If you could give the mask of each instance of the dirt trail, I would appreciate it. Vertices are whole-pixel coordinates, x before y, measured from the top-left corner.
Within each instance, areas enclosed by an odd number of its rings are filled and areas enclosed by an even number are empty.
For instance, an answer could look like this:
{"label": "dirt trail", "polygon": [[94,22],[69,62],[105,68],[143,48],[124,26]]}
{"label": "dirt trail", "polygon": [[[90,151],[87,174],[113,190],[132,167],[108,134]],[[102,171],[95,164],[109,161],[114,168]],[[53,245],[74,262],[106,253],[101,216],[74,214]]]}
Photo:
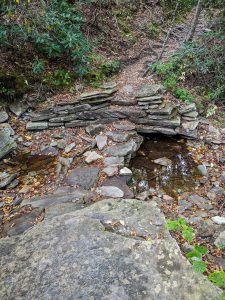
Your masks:
{"label": "dirt trail", "polygon": [[[142,84],[147,83],[153,80],[153,75],[149,74],[147,77],[143,77],[143,74],[149,64],[153,63],[157,59],[156,52],[158,56],[161,51],[163,43],[165,39],[167,32],[163,30],[160,35],[156,40],[150,42],[150,48],[148,44],[147,46],[141,45],[141,49],[151,48],[154,52],[150,50],[146,53],[146,49],[143,53],[139,52],[138,56],[142,57],[134,63],[132,63],[124,67],[123,69],[116,79],[118,87],[117,99],[133,99],[135,92]],[[172,31],[167,45],[163,55],[162,60],[166,60],[170,57],[181,47],[188,32],[195,12],[193,11],[188,15],[182,23],[176,25]],[[200,18],[199,22],[197,26],[194,38],[198,38],[203,33],[206,26],[206,22],[203,13]]]}

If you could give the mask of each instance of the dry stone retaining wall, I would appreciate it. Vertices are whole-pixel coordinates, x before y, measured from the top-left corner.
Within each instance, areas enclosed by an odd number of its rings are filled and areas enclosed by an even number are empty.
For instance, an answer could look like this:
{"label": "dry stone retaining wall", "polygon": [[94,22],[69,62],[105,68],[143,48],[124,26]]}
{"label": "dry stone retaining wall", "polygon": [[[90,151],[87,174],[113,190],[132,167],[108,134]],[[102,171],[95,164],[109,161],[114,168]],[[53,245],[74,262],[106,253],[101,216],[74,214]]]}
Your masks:
{"label": "dry stone retaining wall", "polygon": [[[115,99],[116,90],[115,86],[96,91],[81,94],[78,100],[69,103],[63,102],[54,107],[41,111],[35,115],[27,125],[27,130],[39,130],[63,126],[68,127],[84,127],[91,124],[108,123],[119,120],[126,119],[134,123],[138,132],[143,133],[160,133],[168,135],[175,135],[179,134],[191,138],[197,137],[198,115],[195,104],[191,104],[183,107],[178,107],[173,103],[165,100],[163,95],[165,92],[164,86],[157,84],[149,84],[141,87],[136,96],[135,100],[127,101],[120,101]],[[121,105],[111,105],[116,103]]]}

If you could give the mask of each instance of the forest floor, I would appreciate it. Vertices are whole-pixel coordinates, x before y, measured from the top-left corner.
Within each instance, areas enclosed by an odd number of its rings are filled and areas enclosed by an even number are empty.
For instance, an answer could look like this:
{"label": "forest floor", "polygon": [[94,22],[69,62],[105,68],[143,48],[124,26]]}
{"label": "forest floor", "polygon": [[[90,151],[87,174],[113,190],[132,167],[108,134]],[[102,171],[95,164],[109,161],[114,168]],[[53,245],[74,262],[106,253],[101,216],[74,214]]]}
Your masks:
{"label": "forest floor", "polygon": [[[79,155],[84,149],[88,148],[94,139],[89,136],[83,128],[76,129],[72,128],[67,129],[61,128],[36,132],[27,132],[26,127],[27,119],[18,119],[9,112],[9,123],[19,137],[18,142],[17,154],[2,161],[0,165],[0,171],[19,174],[17,178],[18,182],[15,187],[8,187],[0,192],[1,198],[1,205],[2,225],[9,220],[10,226],[14,226],[14,217],[32,211],[18,206],[22,197],[27,199],[53,192],[62,185],[64,178],[57,175],[55,168],[58,162],[58,157],[76,157],[69,167],[70,170],[85,164],[85,158]],[[213,270],[225,270],[225,264],[224,249],[214,246],[215,237],[213,231],[219,228],[210,220],[213,216],[218,215],[225,218],[225,210],[224,193],[225,185],[223,176],[224,166],[224,137],[225,133],[223,128],[217,128],[218,123],[213,119],[202,118],[198,131],[198,140],[189,142],[189,149],[197,165],[206,165],[208,169],[207,179],[193,191],[179,196],[179,198],[186,201],[193,193],[209,200],[212,206],[211,210],[197,209],[195,205],[191,210],[185,210],[181,213],[176,199],[167,198],[172,203],[161,202],[160,206],[167,218],[177,218],[183,215],[197,231],[194,243],[204,245],[208,248],[209,252],[205,258],[208,262],[207,274]],[[145,84],[158,82],[158,78],[150,72],[145,78],[143,75],[148,65],[154,62],[161,49],[167,32],[162,32],[150,47],[147,39],[143,39],[143,44],[133,47],[130,52],[129,58],[118,75],[113,77],[112,81],[116,82],[118,90],[115,98],[132,102],[138,89]],[[190,27],[190,21],[194,15],[190,14],[185,21],[174,28],[163,56],[163,60],[167,60],[181,47]],[[36,111],[54,106],[61,101],[74,101],[74,95],[66,93],[60,93],[48,99],[36,107]],[[196,31],[196,38],[204,31],[206,24],[202,15]],[[181,248],[186,243],[180,234],[173,234]],[[55,148],[56,156],[50,159],[47,155],[46,148],[51,148]],[[166,98],[176,104],[180,102],[169,93],[167,93]],[[65,147],[73,143],[77,146],[69,152],[65,154]],[[43,214],[36,215],[33,224],[43,220]],[[105,180],[106,176],[100,175],[98,186]],[[65,144],[60,147],[56,147],[62,139]],[[100,163],[94,162],[92,166],[102,167]],[[113,126],[107,125],[106,130],[111,131]],[[92,90],[89,86],[85,91]],[[158,192],[153,195],[158,197]],[[11,203],[16,203],[15,207]],[[201,224],[205,221],[204,226]]]}

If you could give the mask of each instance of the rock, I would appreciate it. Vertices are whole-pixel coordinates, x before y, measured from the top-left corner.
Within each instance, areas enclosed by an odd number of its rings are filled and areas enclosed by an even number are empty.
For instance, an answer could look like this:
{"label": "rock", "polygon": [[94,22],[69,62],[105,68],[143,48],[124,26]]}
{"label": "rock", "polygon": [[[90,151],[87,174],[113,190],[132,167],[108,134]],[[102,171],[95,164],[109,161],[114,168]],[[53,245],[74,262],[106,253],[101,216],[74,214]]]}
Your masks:
{"label": "rock", "polygon": [[32,186],[26,185],[22,187],[19,191],[20,194],[26,194],[30,192],[32,188]]}
{"label": "rock", "polygon": [[111,157],[106,157],[104,160],[104,164],[106,167],[109,166],[123,166],[124,164],[124,159],[123,157],[113,156]]}
{"label": "rock", "polygon": [[179,109],[179,113],[182,115],[185,115],[186,114],[197,110],[196,105],[197,104],[193,103],[192,104],[185,106]]}
{"label": "rock", "polygon": [[206,166],[204,165],[198,165],[197,168],[200,173],[202,176],[206,176],[207,178],[208,174],[208,171]]}
{"label": "rock", "polygon": [[101,91],[97,90],[99,91],[86,92],[81,94],[80,96],[80,100],[83,102],[85,100],[89,100],[102,98],[106,98],[110,96],[115,93],[117,89],[115,88],[111,89],[106,89]]}
{"label": "rock", "polygon": [[126,122],[127,123],[123,123],[121,122],[119,123],[115,123],[114,122],[113,127],[119,130],[130,131],[132,131],[136,129],[136,126],[134,124]]}
{"label": "rock", "polygon": [[171,166],[172,165],[172,161],[169,159],[165,157],[163,157],[158,159],[157,159],[153,161],[155,164],[158,164],[162,166]]}
{"label": "rock", "polygon": [[59,152],[58,151],[55,147],[51,146],[48,146],[42,149],[40,154],[43,155],[48,155],[57,156]]}
{"label": "rock", "polygon": [[127,200],[109,199],[101,201],[81,210],[71,212],[45,221],[32,228],[23,235],[0,240],[0,249],[1,257],[0,266],[1,270],[0,277],[0,298],[4,300],[12,298],[17,299],[143,299],[191,300],[189,299],[220,299],[222,292],[201,274],[195,273],[192,266],[181,253],[175,241],[165,227],[165,219],[163,215],[153,202],[145,202],[134,200]]}
{"label": "rock", "polygon": [[127,182],[130,180],[131,176],[112,176],[114,177],[110,177],[103,181],[102,186],[114,186],[118,188],[123,191],[124,195],[123,197],[128,199],[133,197],[134,195],[132,190],[128,187]]}
{"label": "rock", "polygon": [[107,83],[102,83],[104,84],[100,85],[100,88],[105,89],[115,89],[117,87],[117,83],[115,82],[105,82]]}
{"label": "rock", "polygon": [[141,144],[141,140],[140,142],[136,142],[133,140],[130,141],[126,143],[122,143],[117,145],[109,146],[107,147],[105,151],[108,155],[121,156],[127,156],[128,154],[132,154],[136,152],[139,148]]}
{"label": "rock", "polygon": [[168,195],[163,194],[165,195],[163,195],[163,200],[167,202],[168,203],[172,204],[174,199],[172,199],[174,198]]}
{"label": "rock", "polygon": [[11,152],[12,151],[16,149],[17,145],[13,137],[11,137],[12,131],[11,132],[11,127],[7,127],[5,128],[0,129],[0,160],[5,156]]}
{"label": "rock", "polygon": [[96,191],[98,191],[96,192],[103,196],[113,198],[122,198],[124,196],[124,192],[117,187],[113,186],[103,186],[99,187]]}
{"label": "rock", "polygon": [[134,99],[112,99],[111,102],[112,105],[127,106],[133,106],[137,104],[137,101]]}
{"label": "rock", "polygon": [[223,182],[225,182],[225,171],[223,172],[222,173],[220,177],[220,180]]}
{"label": "rock", "polygon": [[24,199],[23,202],[24,205],[31,205],[32,207],[36,207],[47,208],[52,206],[59,205],[65,203],[85,204],[85,200],[90,192],[86,190],[76,188],[72,187],[62,187],[54,192],[54,193],[28,199]]}
{"label": "rock", "polygon": [[107,136],[103,135],[97,135],[95,141],[96,139],[97,146],[99,150],[102,150],[107,144]]}
{"label": "rock", "polygon": [[99,159],[104,158],[96,152],[94,151],[87,151],[89,152],[87,156],[86,157],[85,162],[88,163],[88,164],[93,162]]}
{"label": "rock", "polygon": [[151,126],[140,126],[142,127],[138,127],[137,130],[138,133],[159,133],[167,135],[177,135],[177,133],[174,129],[170,128],[159,127]]}
{"label": "rock", "polygon": [[199,123],[198,119],[197,121],[191,121],[187,122],[187,121],[182,123],[182,127],[186,130],[188,130],[192,131],[196,129]]}
{"label": "rock", "polygon": [[14,179],[7,187],[9,189],[13,189],[17,186],[19,185],[19,180],[18,179]]}
{"label": "rock", "polygon": [[[43,209],[39,208],[34,208],[31,212],[24,214],[19,215],[17,218],[13,218],[10,222],[5,224],[4,229],[5,230],[7,235],[11,237],[14,236],[19,235],[23,233],[34,226],[37,221],[37,220],[42,213],[43,215]],[[4,299],[4,298],[5,297],[1,298]]]}
{"label": "rock", "polygon": [[119,170],[121,171],[119,173],[121,176],[132,175],[132,172],[129,168],[125,167]]}
{"label": "rock", "polygon": [[224,188],[217,186],[213,187],[210,191],[210,193],[215,193],[217,195],[224,195],[225,193],[225,192]]}
{"label": "rock", "polygon": [[204,238],[213,236],[216,232],[218,228],[216,227],[219,225],[216,225],[209,219],[205,220],[201,220],[198,225],[198,229],[197,232],[199,236]]}
{"label": "rock", "polygon": [[4,176],[3,177],[1,173],[0,176],[1,174],[0,179],[0,189],[7,187],[17,176],[17,174],[11,174],[11,175],[7,173],[3,172],[5,173],[2,173],[6,175]]}
{"label": "rock", "polygon": [[155,115],[168,117],[170,115],[174,113],[177,114],[177,110],[173,103],[168,102],[168,103],[165,104],[165,106],[163,106],[158,109],[149,109],[148,112],[149,115]]}
{"label": "rock", "polygon": [[208,130],[211,134],[212,133],[219,134],[219,129],[214,127],[215,126],[209,125]]}
{"label": "rock", "polygon": [[126,133],[126,132],[111,131],[107,131],[105,134],[111,139],[115,142],[127,142],[132,136],[136,135],[136,132],[135,131],[131,131]]}
{"label": "rock", "polygon": [[194,194],[195,195],[191,195],[188,197],[188,201],[189,201],[193,204],[198,206],[199,208],[209,210],[213,209],[213,207],[210,202],[206,199],[198,195]]}
{"label": "rock", "polygon": [[22,114],[26,112],[29,106],[23,103],[19,102],[14,102],[16,103],[11,103],[9,106],[10,111],[13,113],[19,118]]}
{"label": "rock", "polygon": [[186,118],[186,117],[190,119],[190,120],[195,119],[198,117],[198,112],[197,111],[194,111],[190,112],[183,114],[183,117]]}
{"label": "rock", "polygon": [[0,123],[3,123],[7,121],[8,119],[8,114],[4,111],[0,111]]}
{"label": "rock", "polygon": [[149,193],[149,191],[145,191],[143,192],[138,194],[136,197],[138,200],[145,201],[149,200],[150,191]]}
{"label": "rock", "polygon": [[42,122],[28,122],[26,125],[26,129],[29,130],[43,130],[48,128],[48,122],[44,122],[44,121]]}
{"label": "rock", "polygon": [[105,168],[104,167],[103,171],[106,175],[110,177],[118,174],[118,167],[116,166],[109,166]]}
{"label": "rock", "polygon": [[136,98],[150,97],[160,93],[164,93],[166,91],[164,87],[160,84],[146,84],[141,87],[137,93]]}
{"label": "rock", "polygon": [[150,125],[156,127],[163,127],[176,128],[180,126],[181,122],[180,116],[177,116],[171,119],[159,120],[152,120],[149,118],[139,118],[133,121],[136,121],[134,122],[140,125]]}
{"label": "rock", "polygon": [[66,141],[62,139],[63,140],[58,140],[57,145],[58,148],[63,150],[64,148],[65,150],[66,145]]}
{"label": "rock", "polygon": [[214,243],[216,247],[217,246],[219,248],[224,248],[225,246],[225,231],[223,231],[223,233],[222,231],[216,239]]}
{"label": "rock", "polygon": [[72,186],[77,185],[86,190],[88,190],[92,188],[96,182],[97,181],[99,172],[99,168],[95,167],[79,167],[81,168],[76,168],[73,170],[72,171],[65,180],[65,183]]}
{"label": "rock", "polygon": [[106,127],[100,124],[93,124],[86,127],[86,132],[92,136],[96,135],[103,131],[104,131],[105,128]]}
{"label": "rock", "polygon": [[76,145],[74,142],[66,146],[64,152],[67,153],[71,152],[75,147]]}
{"label": "rock", "polygon": [[213,222],[219,225],[224,225],[225,223],[225,217],[215,216],[211,218]]}
{"label": "rock", "polygon": [[179,212],[182,213],[186,210],[190,210],[192,206],[192,203],[188,202],[190,201],[185,200],[180,200],[178,201],[178,205],[177,207]]}

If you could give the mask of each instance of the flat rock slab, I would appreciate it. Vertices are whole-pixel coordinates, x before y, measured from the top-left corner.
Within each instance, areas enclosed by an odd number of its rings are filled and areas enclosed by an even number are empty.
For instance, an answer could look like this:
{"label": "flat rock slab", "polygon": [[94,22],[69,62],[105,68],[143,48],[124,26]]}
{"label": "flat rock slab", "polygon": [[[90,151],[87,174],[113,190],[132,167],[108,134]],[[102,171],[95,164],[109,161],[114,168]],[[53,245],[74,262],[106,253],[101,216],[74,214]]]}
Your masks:
{"label": "flat rock slab", "polygon": [[23,204],[27,205],[31,205],[33,207],[40,207],[45,208],[56,205],[64,203],[84,203],[86,198],[87,198],[89,193],[92,193],[85,190],[78,189],[71,187],[65,187],[58,190],[51,194],[41,196],[23,200]]}
{"label": "flat rock slab", "polygon": [[146,84],[142,86],[139,90],[136,96],[138,98],[150,97],[155,95],[159,93],[164,93],[165,91],[165,87],[160,84]]}
{"label": "flat rock slab", "polygon": [[142,138],[138,141],[131,140],[131,141],[125,143],[117,144],[119,145],[108,146],[105,151],[106,153],[106,154],[114,156],[127,156],[127,155],[135,153],[139,148],[142,142]]}
{"label": "flat rock slab", "polygon": [[77,185],[82,188],[86,190],[88,190],[93,187],[96,182],[98,178],[99,170],[99,168],[95,167],[82,167],[72,170],[72,171],[68,176],[65,181],[65,183],[72,186]]}
{"label": "flat rock slab", "polygon": [[155,205],[154,201],[150,203],[134,200],[124,200],[111,199],[101,201],[87,208],[57,217],[49,221],[45,221],[35,226],[23,235],[0,240],[1,266],[0,279],[0,296],[1,300],[24,299],[113,299],[130,300],[143,299],[156,300],[160,299],[164,300],[203,300],[207,299],[214,300],[219,300],[222,291],[210,283],[203,275],[195,273],[191,265],[182,255],[175,241],[165,228],[165,221],[163,216]]}

